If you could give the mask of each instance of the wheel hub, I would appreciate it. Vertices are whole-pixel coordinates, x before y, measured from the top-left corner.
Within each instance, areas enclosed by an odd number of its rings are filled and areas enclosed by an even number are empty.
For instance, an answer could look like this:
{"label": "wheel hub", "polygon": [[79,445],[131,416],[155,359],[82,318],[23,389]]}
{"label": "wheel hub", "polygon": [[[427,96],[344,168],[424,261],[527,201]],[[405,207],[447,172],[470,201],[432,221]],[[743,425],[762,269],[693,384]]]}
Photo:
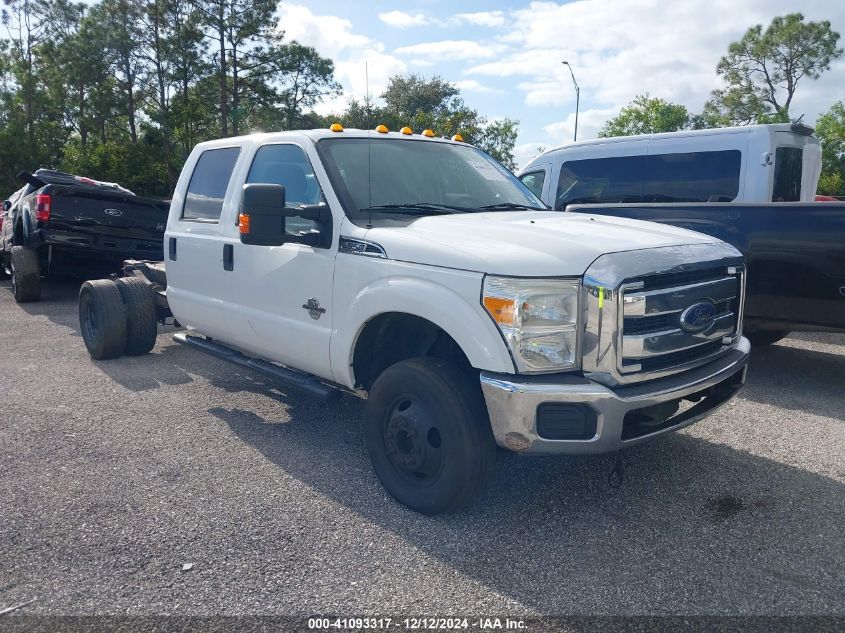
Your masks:
{"label": "wheel hub", "polygon": [[438,471],[442,462],[443,452],[440,439],[440,434],[422,407],[412,401],[405,400],[399,403],[392,411],[387,421],[384,432],[384,441],[387,454],[394,467],[403,473],[412,476],[419,481],[433,477]]}

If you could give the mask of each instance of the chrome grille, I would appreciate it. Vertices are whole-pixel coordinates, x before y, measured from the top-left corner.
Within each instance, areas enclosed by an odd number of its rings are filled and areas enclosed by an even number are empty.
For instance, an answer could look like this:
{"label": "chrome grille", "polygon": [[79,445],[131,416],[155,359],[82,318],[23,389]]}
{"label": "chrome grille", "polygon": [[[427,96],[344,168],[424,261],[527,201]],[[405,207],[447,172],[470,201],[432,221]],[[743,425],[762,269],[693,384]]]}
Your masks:
{"label": "chrome grille", "polygon": [[[711,355],[718,344],[730,344],[738,332],[739,318],[739,300],[742,289],[741,271],[721,267],[707,271],[699,271],[694,282],[663,287],[657,275],[657,284],[639,280],[622,285],[620,296],[622,308],[622,342],[618,368],[623,373],[653,370],[672,366],[682,359],[684,363],[695,360],[697,355]],[[681,318],[687,309],[695,305],[712,306],[713,315],[706,327],[694,332],[686,327]],[[653,291],[643,289],[657,286]]]}
{"label": "chrome grille", "polygon": [[713,242],[606,254],[598,259],[586,270],[583,283],[584,327],[581,342],[582,370],[593,380],[611,386],[657,379],[688,370],[713,360],[735,348],[741,334],[745,281],[745,269],[741,254],[727,243]]}

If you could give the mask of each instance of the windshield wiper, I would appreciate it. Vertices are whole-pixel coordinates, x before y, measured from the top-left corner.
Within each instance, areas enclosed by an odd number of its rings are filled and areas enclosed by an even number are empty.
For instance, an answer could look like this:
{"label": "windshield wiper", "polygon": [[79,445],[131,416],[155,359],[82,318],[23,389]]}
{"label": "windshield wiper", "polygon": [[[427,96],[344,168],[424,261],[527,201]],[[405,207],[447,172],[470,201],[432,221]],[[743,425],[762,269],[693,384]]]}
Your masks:
{"label": "windshield wiper", "polygon": [[376,205],[361,209],[361,211],[369,211],[390,212],[394,211],[414,215],[438,215],[472,211],[472,209],[458,206],[432,203],[395,203],[393,204]]}
{"label": "windshield wiper", "polygon": [[549,209],[508,202],[500,203],[480,206],[479,209],[486,210],[542,210],[544,211]]}

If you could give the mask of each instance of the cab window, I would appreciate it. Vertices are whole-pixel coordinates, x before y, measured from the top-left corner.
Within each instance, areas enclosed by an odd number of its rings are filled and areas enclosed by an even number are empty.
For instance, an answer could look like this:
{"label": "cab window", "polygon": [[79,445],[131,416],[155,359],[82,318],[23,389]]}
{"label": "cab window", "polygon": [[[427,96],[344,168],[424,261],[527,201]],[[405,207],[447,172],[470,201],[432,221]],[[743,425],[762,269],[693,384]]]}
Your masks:
{"label": "cab window", "polygon": [[[304,152],[299,146],[290,144],[272,144],[260,147],[257,151],[247,177],[246,183],[277,184],[285,187],[285,201],[287,206],[316,205],[323,201],[322,193],[311,164]],[[295,235],[300,232],[306,232],[316,228],[313,221],[295,217],[286,218],[286,233]]]}
{"label": "cab window", "polygon": [[800,201],[803,164],[803,150],[799,147],[777,147],[775,155],[775,163],[772,202],[789,202]]}
{"label": "cab window", "polygon": [[522,175],[519,178],[522,182],[533,194],[539,198],[541,198],[545,179],[545,171],[534,171]]}
{"label": "cab window", "polygon": [[205,150],[200,156],[190,180],[185,199],[181,219],[186,220],[212,222],[219,221],[227,188],[240,152],[240,147],[225,148]]}

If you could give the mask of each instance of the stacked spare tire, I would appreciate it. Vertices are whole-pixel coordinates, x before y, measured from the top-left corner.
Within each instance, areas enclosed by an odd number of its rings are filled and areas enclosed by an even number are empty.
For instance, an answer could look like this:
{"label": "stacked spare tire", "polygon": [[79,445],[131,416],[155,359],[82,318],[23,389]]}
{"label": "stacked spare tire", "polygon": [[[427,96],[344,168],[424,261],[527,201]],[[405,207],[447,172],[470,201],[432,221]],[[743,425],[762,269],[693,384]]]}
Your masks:
{"label": "stacked spare tire", "polygon": [[89,353],[94,359],[104,360],[126,355],[134,356],[146,354],[154,347],[157,334],[157,310],[152,286],[140,278],[130,276],[114,280],[106,279],[87,281],[81,287],[79,297],[79,315],[82,337]]}

